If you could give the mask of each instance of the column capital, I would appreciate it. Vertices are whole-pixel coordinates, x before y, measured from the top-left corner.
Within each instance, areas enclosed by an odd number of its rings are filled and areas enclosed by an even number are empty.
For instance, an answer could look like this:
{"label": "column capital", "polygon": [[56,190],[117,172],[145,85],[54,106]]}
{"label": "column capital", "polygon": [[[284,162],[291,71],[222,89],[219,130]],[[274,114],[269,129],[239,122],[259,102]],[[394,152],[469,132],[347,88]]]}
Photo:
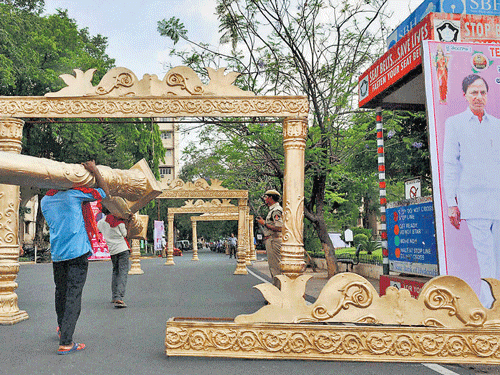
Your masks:
{"label": "column capital", "polygon": [[284,119],[283,126],[283,133],[284,141],[293,140],[305,140],[307,136],[308,126],[307,128],[308,122],[306,117],[289,117]]}
{"label": "column capital", "polygon": [[0,151],[5,151],[9,152],[20,153],[22,148],[22,137],[24,122],[22,119],[13,118],[9,117],[0,117]]}

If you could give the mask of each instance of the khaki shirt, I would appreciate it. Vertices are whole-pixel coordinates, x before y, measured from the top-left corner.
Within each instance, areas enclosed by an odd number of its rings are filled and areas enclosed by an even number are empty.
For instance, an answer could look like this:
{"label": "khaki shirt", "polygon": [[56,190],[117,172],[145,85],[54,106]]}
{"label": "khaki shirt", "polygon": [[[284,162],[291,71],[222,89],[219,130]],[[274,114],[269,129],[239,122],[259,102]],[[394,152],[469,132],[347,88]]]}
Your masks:
{"label": "khaki shirt", "polygon": [[[282,218],[283,214],[283,210],[279,203],[277,202],[271,206],[265,220],[266,224],[269,224],[278,227],[283,228],[283,222]],[[264,236],[277,235],[275,236],[281,235],[281,232],[275,232],[265,227],[262,227]]]}

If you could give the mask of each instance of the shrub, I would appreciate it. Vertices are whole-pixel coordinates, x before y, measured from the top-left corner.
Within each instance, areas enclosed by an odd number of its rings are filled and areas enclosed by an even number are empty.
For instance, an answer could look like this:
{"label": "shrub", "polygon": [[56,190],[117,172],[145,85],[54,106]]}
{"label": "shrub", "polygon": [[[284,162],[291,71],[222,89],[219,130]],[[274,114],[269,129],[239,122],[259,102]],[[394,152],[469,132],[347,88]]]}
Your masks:
{"label": "shrub", "polygon": [[353,238],[353,243],[354,247],[357,247],[358,245],[368,241],[368,237],[369,238],[367,235],[360,233],[361,234],[356,234]]}
{"label": "shrub", "polygon": [[366,239],[368,240],[366,240],[361,242],[362,250],[366,251],[368,253],[367,254],[371,255],[373,253],[377,250],[381,248],[381,246],[380,242]]}

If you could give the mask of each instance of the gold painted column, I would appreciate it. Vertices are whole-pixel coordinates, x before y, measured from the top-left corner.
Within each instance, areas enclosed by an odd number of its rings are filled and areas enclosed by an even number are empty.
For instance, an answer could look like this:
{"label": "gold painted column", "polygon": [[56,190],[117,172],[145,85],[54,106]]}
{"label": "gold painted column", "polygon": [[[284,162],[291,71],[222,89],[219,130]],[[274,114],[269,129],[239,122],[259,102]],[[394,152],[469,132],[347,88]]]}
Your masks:
{"label": "gold painted column", "polygon": [[135,275],[144,274],[144,272],[141,268],[140,261],[140,240],[138,239],[132,239],[131,242],[132,242],[131,247],[131,267],[128,273],[130,275]]}
{"label": "gold painted column", "polygon": [[197,236],[197,223],[196,221],[192,221],[192,234],[193,252],[192,261],[197,261],[199,260],[198,255]]}
{"label": "gold painted column", "polygon": [[237,267],[234,273],[236,275],[244,275],[248,274],[246,266],[246,252],[244,240],[245,236],[246,228],[246,223],[247,199],[238,199],[238,233],[237,256]]}
{"label": "gold painted column", "polygon": [[254,224],[253,226],[254,220],[254,215],[249,215],[249,237],[251,253],[251,258],[250,256],[251,261],[255,261],[257,260],[256,253],[256,249],[254,241]]}
{"label": "gold painted column", "polygon": [[306,265],[304,259],[303,234],[304,200],[304,178],[305,150],[307,131],[307,118],[303,117],[285,118],[283,125],[284,151],[285,161],[283,203],[283,224],[280,268],[283,274],[293,279],[299,276],[304,272]]}
{"label": "gold painted column", "polygon": [[175,265],[173,258],[174,238],[174,214],[169,214],[167,215],[168,219],[168,235],[167,252],[166,261],[165,265]]}
{"label": "gold painted column", "polygon": [[245,243],[246,263],[247,267],[252,265],[252,261],[251,256],[252,255],[251,250],[250,232],[249,229],[249,208],[247,205],[247,209],[245,213]]}
{"label": "gold painted column", "polygon": [[[19,237],[18,239],[19,219],[20,187],[13,185],[0,185],[0,325],[15,324],[29,318],[26,311],[19,310],[18,303],[18,297],[14,290],[19,286],[15,281],[19,272]],[[22,133],[24,122],[23,120],[12,118],[0,118],[0,151],[3,151],[15,154],[20,154],[22,146]]]}
{"label": "gold painted column", "polygon": [[168,225],[167,252],[167,260],[165,263],[166,266],[173,266],[175,265],[174,260],[174,214],[167,214],[168,221]]}

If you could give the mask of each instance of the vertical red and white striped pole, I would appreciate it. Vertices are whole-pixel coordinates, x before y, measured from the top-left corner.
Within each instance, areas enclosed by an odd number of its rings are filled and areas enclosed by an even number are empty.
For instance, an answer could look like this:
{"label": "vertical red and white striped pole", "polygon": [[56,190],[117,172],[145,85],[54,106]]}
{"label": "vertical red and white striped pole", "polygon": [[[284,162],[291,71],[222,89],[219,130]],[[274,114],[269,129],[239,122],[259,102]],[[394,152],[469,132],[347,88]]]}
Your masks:
{"label": "vertical red and white striped pole", "polygon": [[389,275],[388,247],[387,236],[386,213],[386,206],[387,202],[386,195],[385,168],[384,143],[382,113],[382,108],[377,106],[376,113],[377,146],[379,181],[380,211],[381,214],[380,219],[380,225],[379,230],[381,238],[383,261],[383,275]]}

